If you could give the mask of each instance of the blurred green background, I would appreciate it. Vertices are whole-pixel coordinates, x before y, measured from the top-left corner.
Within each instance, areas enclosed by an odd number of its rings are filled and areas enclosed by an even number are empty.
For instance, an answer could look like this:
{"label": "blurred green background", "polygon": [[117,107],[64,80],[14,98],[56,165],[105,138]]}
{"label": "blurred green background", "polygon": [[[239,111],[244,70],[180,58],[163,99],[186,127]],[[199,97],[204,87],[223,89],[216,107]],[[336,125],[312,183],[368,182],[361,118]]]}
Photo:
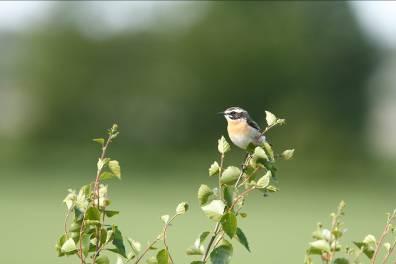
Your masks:
{"label": "blurred green background", "polygon": [[[110,193],[114,208],[122,210],[115,220],[126,235],[143,242],[153,238],[161,229],[160,215],[173,211],[178,202],[185,200],[191,203],[191,213],[179,219],[170,231],[169,238],[177,263],[187,263],[190,259],[183,254],[200,232],[210,229],[212,225],[200,211],[196,198],[196,192],[200,184],[215,181],[207,176],[207,170],[212,161],[217,158],[216,141],[225,132],[226,121],[215,113],[231,106],[240,106],[248,110],[256,121],[264,127],[265,109],[287,119],[287,126],[271,130],[269,137],[275,149],[296,148],[296,157],[292,161],[279,164],[280,192],[267,198],[252,194],[246,209],[249,217],[241,223],[253,249],[250,254],[241,247],[236,248],[233,263],[302,263],[305,249],[318,220],[328,223],[328,216],[342,198],[347,202],[346,225],[349,231],[345,242],[362,239],[367,233],[380,234],[385,218],[385,213],[395,207],[396,138],[395,134],[396,95],[394,71],[396,67],[393,42],[384,40],[374,28],[386,29],[378,18],[390,7],[376,8],[376,3],[318,2],[38,2],[0,3],[0,165],[2,169],[0,194],[2,237],[2,263],[77,263],[77,259],[57,258],[54,247],[58,234],[62,233],[65,208],[62,202],[68,188],[74,188],[93,180],[99,149],[90,139],[101,136],[115,121],[120,126],[121,134],[111,148],[111,156],[121,162],[124,180],[110,183]],[[226,162],[238,164],[243,158],[243,152],[235,148]],[[27,11],[19,16],[14,15],[21,10]]]}

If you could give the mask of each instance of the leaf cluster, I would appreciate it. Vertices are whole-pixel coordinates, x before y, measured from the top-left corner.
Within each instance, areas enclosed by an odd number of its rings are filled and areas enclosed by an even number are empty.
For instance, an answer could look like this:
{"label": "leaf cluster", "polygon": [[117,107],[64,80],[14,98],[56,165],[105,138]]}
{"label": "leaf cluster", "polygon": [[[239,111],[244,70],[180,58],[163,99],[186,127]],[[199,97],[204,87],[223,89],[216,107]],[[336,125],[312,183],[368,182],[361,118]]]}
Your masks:
{"label": "leaf cluster", "polygon": [[[378,239],[372,234],[367,235],[362,241],[353,241],[353,246],[346,246],[342,245],[341,240],[347,229],[343,227],[343,223],[341,219],[344,215],[345,202],[341,201],[336,212],[331,214],[332,221],[329,229],[325,228],[319,223],[316,231],[313,232],[313,237],[314,241],[310,242],[305,257],[304,264],[313,264],[316,255],[322,263],[331,264],[362,264],[363,259],[369,260],[369,264],[382,263],[388,263],[393,253],[396,246],[396,239],[394,227],[394,223],[396,219],[396,210],[391,214],[388,215],[384,230]],[[391,262],[392,263],[396,263],[396,259]]]}
{"label": "leaf cluster", "polygon": [[[64,232],[58,240],[55,247],[59,257],[74,255],[78,257],[81,264],[110,264],[108,254],[112,253],[117,255],[117,264],[133,263],[137,264],[143,261],[150,264],[173,264],[174,262],[167,242],[168,230],[175,219],[188,211],[189,207],[188,203],[182,202],[178,204],[173,215],[165,214],[160,217],[163,223],[161,231],[156,238],[143,247],[141,243],[131,238],[123,236],[118,226],[111,224],[110,219],[120,212],[109,207],[111,203],[108,192],[108,186],[102,182],[113,179],[121,180],[121,170],[120,163],[107,156],[107,151],[110,144],[119,134],[117,124],[108,130],[108,137],[94,139],[101,147],[101,154],[97,163],[97,169],[95,181],[80,188],[78,192],[71,189],[64,200],[67,210],[64,225]],[[193,260],[191,264],[207,263],[220,264],[230,263],[234,251],[233,242],[237,241],[250,252],[250,247],[247,237],[241,228],[240,221],[248,216],[242,210],[249,194],[253,192],[259,193],[264,196],[278,191],[276,173],[277,169],[275,165],[278,158],[288,160],[292,158],[295,150],[285,150],[279,155],[274,152],[271,145],[266,142],[259,146],[250,145],[247,150],[247,154],[242,166],[225,165],[225,156],[232,148],[223,135],[218,141],[217,148],[220,155],[219,161],[214,161],[209,168],[209,176],[218,177],[218,186],[213,187],[203,184],[198,188],[198,202],[203,212],[214,224],[213,232],[206,230],[201,233],[192,246],[187,249],[187,255],[199,256],[199,260]],[[285,119],[280,119],[266,110],[268,126],[262,131],[263,134],[273,127],[284,124]]]}
{"label": "leaf cluster", "polygon": [[[247,237],[240,226],[241,219],[248,217],[242,210],[249,194],[253,192],[258,192],[265,196],[269,193],[278,191],[276,173],[277,169],[275,165],[277,158],[282,158],[286,160],[291,159],[295,150],[287,150],[276,156],[270,144],[266,142],[259,146],[250,145],[247,150],[247,154],[242,166],[225,165],[225,155],[231,151],[231,147],[223,135],[218,141],[217,147],[219,154],[219,160],[213,162],[209,168],[209,176],[218,177],[218,185],[214,187],[203,184],[199,187],[197,197],[202,210],[207,217],[214,222],[214,226],[213,231],[204,230],[195,241],[193,245],[187,249],[187,255],[200,256],[199,260],[192,261],[191,264],[198,263],[206,263],[209,261],[214,264],[230,263],[234,250],[233,245],[233,241],[237,241],[242,245],[250,252],[250,248]],[[278,125],[283,125],[286,120],[277,118],[274,114],[266,111],[266,115],[267,127],[261,132],[264,134],[270,129]]]}

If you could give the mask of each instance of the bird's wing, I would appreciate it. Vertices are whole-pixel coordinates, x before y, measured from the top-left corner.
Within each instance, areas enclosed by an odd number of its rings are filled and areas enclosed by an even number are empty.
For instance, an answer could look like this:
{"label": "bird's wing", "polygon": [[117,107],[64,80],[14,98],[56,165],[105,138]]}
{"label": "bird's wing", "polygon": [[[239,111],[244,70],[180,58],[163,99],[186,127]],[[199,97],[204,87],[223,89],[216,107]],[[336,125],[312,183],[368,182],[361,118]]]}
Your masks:
{"label": "bird's wing", "polygon": [[258,131],[262,131],[261,130],[259,126],[256,122],[249,118],[247,118],[247,123],[252,127],[258,130]]}

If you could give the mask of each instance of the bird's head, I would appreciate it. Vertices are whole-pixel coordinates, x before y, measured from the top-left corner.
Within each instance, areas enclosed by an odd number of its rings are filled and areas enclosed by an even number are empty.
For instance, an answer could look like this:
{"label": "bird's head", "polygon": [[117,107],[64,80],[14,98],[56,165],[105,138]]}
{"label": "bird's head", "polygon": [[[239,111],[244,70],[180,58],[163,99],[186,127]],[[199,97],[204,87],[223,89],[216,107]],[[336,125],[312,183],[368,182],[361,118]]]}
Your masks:
{"label": "bird's head", "polygon": [[240,121],[248,118],[249,116],[248,112],[245,110],[239,107],[229,107],[231,108],[227,108],[224,112],[220,112],[219,114],[223,114],[225,118],[226,118],[228,122],[233,121]]}

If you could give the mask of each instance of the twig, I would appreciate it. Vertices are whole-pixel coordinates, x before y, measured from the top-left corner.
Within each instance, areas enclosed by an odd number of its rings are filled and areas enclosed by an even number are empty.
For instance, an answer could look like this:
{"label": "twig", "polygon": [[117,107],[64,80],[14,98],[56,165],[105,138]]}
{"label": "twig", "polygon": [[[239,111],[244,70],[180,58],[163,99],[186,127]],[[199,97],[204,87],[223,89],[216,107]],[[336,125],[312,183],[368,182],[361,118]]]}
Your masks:
{"label": "twig", "polygon": [[80,229],[79,238],[79,254],[78,254],[81,260],[81,264],[85,264],[85,260],[83,256],[82,245],[82,236],[85,225],[84,224],[86,213],[85,211],[84,213]]}
{"label": "twig", "polygon": [[248,189],[247,189],[243,192],[236,198],[235,199],[232,204],[228,210],[229,211],[231,211],[235,206],[239,200],[245,197],[245,195],[246,195],[250,192],[256,189],[256,187],[254,186],[252,187]]}
{"label": "twig", "polygon": [[165,225],[163,231],[163,242],[167,252],[168,252],[169,258],[172,264],[174,263],[172,256],[171,256],[167,242],[167,230],[170,224],[178,215],[178,214],[174,215]]}
{"label": "twig", "polygon": [[253,172],[241,182],[238,186],[238,188],[242,186],[243,186],[243,184],[247,182],[251,177],[253,177],[256,172],[260,169],[262,168],[257,167],[259,168],[255,168]]}
{"label": "twig", "polygon": [[[220,223],[218,222],[217,222],[213,231],[213,235],[210,240],[207,246],[205,253],[203,254],[202,261],[205,262],[206,262],[207,258],[208,257],[213,244],[213,243],[217,237],[219,232],[221,229]],[[219,195],[220,199],[223,200],[223,194],[221,180],[222,173],[223,169],[224,161],[224,153],[222,153],[220,159],[220,163],[218,175]]]}
{"label": "twig", "polygon": [[69,231],[67,229],[67,225],[68,219],[70,215],[71,211],[73,208],[74,207],[70,208],[67,212],[66,217],[65,215],[64,228],[65,234],[68,235]]}
{"label": "twig", "polygon": [[389,232],[390,228],[390,226],[392,222],[396,216],[396,210],[394,211],[393,211],[392,215],[389,216],[385,226],[384,230],[376,244],[376,246],[373,257],[372,258],[370,263],[373,264],[375,263],[377,257],[380,250],[380,248],[386,236]]}
{"label": "twig", "polygon": [[[97,203],[97,207],[99,210],[99,200],[100,202],[99,196],[99,192],[100,176],[103,169],[103,165],[101,168],[98,168],[96,178],[95,180],[94,191],[96,193]],[[108,147],[111,142],[112,137],[111,134],[110,134],[105,144],[102,148],[102,152],[100,158],[100,160],[104,160],[106,152]]]}
{"label": "twig", "polygon": [[220,223],[221,222],[217,222],[217,223],[213,232],[213,235],[210,240],[207,246],[207,248],[203,256],[201,261],[205,263],[206,261],[210,251],[213,243],[217,237],[221,228]]}
{"label": "twig", "polygon": [[219,193],[220,199],[223,200],[223,194],[222,189],[221,178],[223,170],[224,160],[224,153],[222,153],[221,156],[220,160],[219,173],[218,171],[219,177],[218,176]]}
{"label": "twig", "polygon": [[245,157],[245,159],[243,163],[242,164],[241,171],[237,181],[234,186],[236,188],[238,188],[238,185],[240,181],[243,176],[243,175],[246,171],[248,164],[252,156],[248,153],[247,153]]}
{"label": "twig", "polygon": [[142,259],[153,246],[160,240],[160,236],[158,236],[153,242],[149,244],[143,252],[137,259],[134,263],[135,264],[139,263]]}
{"label": "twig", "polygon": [[135,264],[139,263],[148,252],[152,246],[154,246],[157,242],[161,240],[161,238],[162,238],[165,248],[168,253],[169,259],[170,260],[172,264],[174,263],[174,261],[170,253],[169,248],[167,242],[167,232],[168,228],[173,220],[178,216],[179,216],[179,214],[175,214],[164,226],[161,232],[153,242],[148,245],[148,246],[143,252],[136,260],[134,263]]}
{"label": "twig", "polygon": [[263,135],[267,132],[272,128],[281,123],[275,122],[274,123],[266,127],[261,133],[261,135]]}
{"label": "twig", "polygon": [[391,247],[385,256],[383,261],[382,264],[385,264],[390,256],[391,256],[396,246],[396,240],[395,240],[392,245]]}

